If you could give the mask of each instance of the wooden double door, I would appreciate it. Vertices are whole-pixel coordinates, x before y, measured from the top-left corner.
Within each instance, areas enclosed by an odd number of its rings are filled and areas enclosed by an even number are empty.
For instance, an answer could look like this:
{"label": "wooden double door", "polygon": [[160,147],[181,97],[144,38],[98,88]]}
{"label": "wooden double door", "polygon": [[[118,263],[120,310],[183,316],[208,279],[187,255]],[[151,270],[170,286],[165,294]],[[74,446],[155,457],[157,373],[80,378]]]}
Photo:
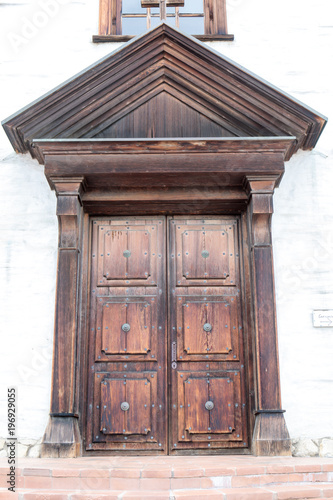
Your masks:
{"label": "wooden double door", "polygon": [[246,390],[242,312],[240,234],[239,219],[231,216],[147,217],[92,218],[89,339],[88,396],[86,427],[86,450],[111,452],[156,453],[221,452],[225,449],[248,448],[248,415],[246,401]]}

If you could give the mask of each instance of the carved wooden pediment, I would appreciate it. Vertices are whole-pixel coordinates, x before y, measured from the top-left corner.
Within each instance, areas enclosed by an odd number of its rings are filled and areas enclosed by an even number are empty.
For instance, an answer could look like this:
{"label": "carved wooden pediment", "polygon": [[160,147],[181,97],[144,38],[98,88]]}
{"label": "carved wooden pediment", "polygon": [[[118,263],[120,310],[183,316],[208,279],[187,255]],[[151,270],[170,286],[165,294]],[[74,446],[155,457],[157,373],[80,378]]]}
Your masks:
{"label": "carved wooden pediment", "polygon": [[32,156],[37,156],[31,142],[36,139],[73,139],[176,138],[217,137],[296,137],[293,148],[289,149],[287,160],[298,148],[309,149],[314,147],[326,123],[324,117],[195,39],[180,32],[163,23],[155,29],[137,38],[98,62],[4,121],[3,126],[16,152],[31,152]]}

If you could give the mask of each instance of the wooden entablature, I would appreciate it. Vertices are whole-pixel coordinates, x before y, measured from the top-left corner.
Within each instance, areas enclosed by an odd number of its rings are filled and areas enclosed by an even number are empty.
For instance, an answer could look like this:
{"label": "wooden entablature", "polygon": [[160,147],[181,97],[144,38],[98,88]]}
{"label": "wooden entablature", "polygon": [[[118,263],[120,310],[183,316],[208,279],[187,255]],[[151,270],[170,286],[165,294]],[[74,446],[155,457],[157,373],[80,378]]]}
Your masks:
{"label": "wooden entablature", "polygon": [[[297,138],[291,137],[282,138],[232,138],[144,139],[56,139],[52,140],[44,139],[33,141],[32,146],[39,162],[45,165],[45,174],[52,189],[58,179],[84,178],[85,190],[81,197],[86,213],[112,213],[131,197],[137,201],[136,210],[149,199],[151,211],[167,212],[182,201],[182,192],[188,202],[192,195],[195,213],[200,213],[201,201],[207,211],[207,201],[214,211],[224,211],[228,205],[229,210],[243,211],[247,205],[248,197],[244,190],[244,181],[248,175],[260,176],[275,176],[275,187],[279,184],[284,172],[284,161],[294,147]],[[156,204],[151,203],[154,191],[156,195],[155,200]]]}

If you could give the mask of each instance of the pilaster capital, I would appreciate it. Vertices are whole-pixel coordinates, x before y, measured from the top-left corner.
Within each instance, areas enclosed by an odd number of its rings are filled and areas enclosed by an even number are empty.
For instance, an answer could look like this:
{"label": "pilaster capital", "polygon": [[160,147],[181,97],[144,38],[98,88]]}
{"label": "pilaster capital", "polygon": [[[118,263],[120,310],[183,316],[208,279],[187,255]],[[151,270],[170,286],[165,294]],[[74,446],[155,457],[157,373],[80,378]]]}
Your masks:
{"label": "pilaster capital", "polygon": [[84,176],[67,178],[63,177],[52,177],[51,180],[52,186],[56,192],[57,198],[57,213],[59,225],[59,250],[77,249],[79,244],[80,236],[80,231],[82,215],[83,210],[82,205],[81,196],[86,189],[86,182]]}
{"label": "pilaster capital", "polygon": [[62,196],[77,196],[81,204],[81,198],[82,194],[86,191],[87,185],[86,180],[84,176],[72,177],[56,177],[54,176],[49,179],[53,188],[56,192],[57,197]]}
{"label": "pilaster capital", "polygon": [[249,201],[248,210],[251,240],[251,247],[262,246],[271,246],[271,219],[273,211],[273,195],[276,184],[279,178],[278,175],[267,175],[263,176],[246,176],[244,179],[243,186],[248,196]]}
{"label": "pilaster capital", "polygon": [[275,188],[280,177],[280,175],[270,174],[272,175],[249,176],[245,176],[243,182],[243,187],[249,198],[255,194],[268,194],[273,195]]}

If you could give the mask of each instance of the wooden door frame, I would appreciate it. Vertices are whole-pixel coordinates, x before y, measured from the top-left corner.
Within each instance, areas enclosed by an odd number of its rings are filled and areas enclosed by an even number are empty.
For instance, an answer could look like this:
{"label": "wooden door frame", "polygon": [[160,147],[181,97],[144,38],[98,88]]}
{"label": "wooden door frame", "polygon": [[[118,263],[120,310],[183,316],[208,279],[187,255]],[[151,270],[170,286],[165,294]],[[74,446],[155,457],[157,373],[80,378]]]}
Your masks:
{"label": "wooden door frame", "polygon": [[290,455],[290,440],[281,405],[271,232],[272,202],[274,190],[279,184],[284,172],[284,160],[294,146],[295,138],[266,138],[202,139],[102,141],[62,140],[35,140],[38,156],[43,159],[47,179],[57,196],[57,214],[59,222],[59,236],[52,389],[50,419],[43,438],[42,453],[44,457],[72,457],[85,454],[82,438],[85,416],[83,388],[86,384],[87,364],[82,354],[86,351],[87,316],[89,280],[89,215],[191,215],[241,215],[243,238],[242,244],[244,275],[245,316],[248,330],[248,401],[252,442],[250,452],[256,455]]}

